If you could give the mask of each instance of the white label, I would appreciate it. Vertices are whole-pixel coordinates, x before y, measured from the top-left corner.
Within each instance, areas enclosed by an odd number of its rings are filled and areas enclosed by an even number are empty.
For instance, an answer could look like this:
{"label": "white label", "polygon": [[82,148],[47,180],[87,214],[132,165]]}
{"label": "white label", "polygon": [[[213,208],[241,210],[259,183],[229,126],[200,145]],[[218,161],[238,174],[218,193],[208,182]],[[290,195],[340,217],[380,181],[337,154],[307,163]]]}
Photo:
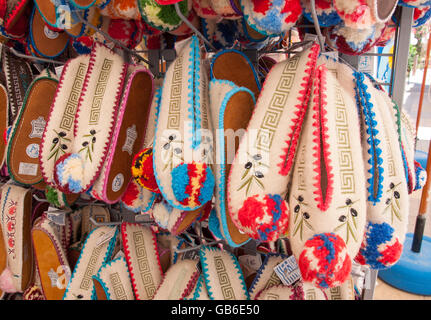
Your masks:
{"label": "white label", "polygon": [[57,38],[58,38],[59,34],[59,33],[54,31],[50,29],[46,26],[44,26],[44,33],[47,38],[53,40]]}
{"label": "white label", "polygon": [[27,146],[26,150],[26,154],[31,158],[36,159],[39,157],[39,144],[35,144],[35,143]]}
{"label": "white label", "polygon": [[122,148],[122,151],[125,151],[129,153],[129,155],[132,155],[133,151],[133,147],[136,139],[137,139],[137,134],[136,125],[134,124],[133,126],[128,128],[127,131],[126,135],[126,139]]}
{"label": "white label", "polygon": [[124,178],[123,174],[120,173],[116,175],[112,183],[112,191],[114,192],[118,192],[120,190],[124,183]]}
{"label": "white label", "polygon": [[304,37],[304,42],[306,41],[310,41],[317,42],[318,40],[318,36],[313,34],[306,33]]}
{"label": "white label", "polygon": [[31,121],[32,129],[32,130],[29,136],[31,138],[42,138],[46,123],[45,119],[41,116],[38,119],[34,120]]}
{"label": "white label", "polygon": [[20,175],[24,175],[35,176],[37,175],[38,168],[38,164],[34,164],[28,163],[20,162],[18,171]]}
{"label": "white label", "polygon": [[59,66],[55,68],[55,71],[58,78],[60,78],[63,70],[64,66]]}
{"label": "white label", "polygon": [[259,270],[262,264],[261,256],[258,254],[256,255],[243,255],[238,258],[238,259],[241,264],[246,266],[255,271]]}
{"label": "white label", "polygon": [[277,275],[283,283],[283,284],[288,286],[292,284],[301,279],[301,275],[295,257],[292,255],[282,262],[275,267],[274,266],[274,270]]}
{"label": "white label", "polygon": [[66,224],[66,212],[59,212],[53,213],[47,212],[47,218],[52,222],[56,224],[61,226],[65,226]]}
{"label": "white label", "polygon": [[123,251],[121,249],[120,252],[119,250],[113,259],[114,260],[121,257],[125,257],[125,255]]}
{"label": "white label", "polygon": [[114,236],[116,232],[116,228],[113,228],[112,230],[106,233],[100,237],[99,238],[96,245],[99,246],[104,244],[110,240]]}
{"label": "white label", "polygon": [[359,58],[358,71],[366,73],[374,74],[374,57],[370,56],[362,56],[360,57]]}

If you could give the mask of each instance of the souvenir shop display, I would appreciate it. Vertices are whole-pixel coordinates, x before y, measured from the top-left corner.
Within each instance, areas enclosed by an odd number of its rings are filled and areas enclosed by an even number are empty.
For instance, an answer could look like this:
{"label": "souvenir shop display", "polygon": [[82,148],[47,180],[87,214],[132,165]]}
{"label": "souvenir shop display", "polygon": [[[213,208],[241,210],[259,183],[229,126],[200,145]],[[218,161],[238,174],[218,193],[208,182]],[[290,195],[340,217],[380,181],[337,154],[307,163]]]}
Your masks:
{"label": "souvenir shop display", "polygon": [[[407,231],[410,193],[425,186],[426,172],[414,158],[416,133],[408,116],[371,74],[358,71],[337,54],[361,55],[394,39],[401,6],[415,7],[414,27],[422,25],[430,18],[431,1],[339,0],[0,0],[1,75],[0,80],[0,167],[0,299],[37,300],[362,300],[357,270],[381,270],[389,268],[400,260]],[[298,34],[298,41],[291,41],[292,33]]]}

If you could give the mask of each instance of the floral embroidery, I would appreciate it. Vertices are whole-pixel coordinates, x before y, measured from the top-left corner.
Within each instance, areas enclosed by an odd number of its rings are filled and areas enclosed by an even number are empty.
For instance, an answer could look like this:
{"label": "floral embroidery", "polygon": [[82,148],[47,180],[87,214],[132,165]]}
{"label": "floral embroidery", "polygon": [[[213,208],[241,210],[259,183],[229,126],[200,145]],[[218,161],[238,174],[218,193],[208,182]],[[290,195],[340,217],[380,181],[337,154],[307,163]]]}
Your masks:
{"label": "floral embroidery", "polygon": [[58,132],[54,130],[57,136],[52,141],[52,145],[50,149],[50,154],[48,160],[49,160],[54,157],[54,161],[58,161],[57,160],[61,155],[65,154],[68,147],[66,143],[64,142],[69,142],[70,144],[71,140],[67,138],[66,137],[66,133],[63,131]]}
{"label": "floral embroidery", "polygon": [[386,193],[390,195],[386,200],[385,205],[386,203],[386,208],[384,209],[383,214],[385,214],[390,207],[391,213],[391,223],[393,224],[394,219],[394,215],[399,221],[402,221],[402,218],[400,214],[400,203],[399,201],[400,197],[400,193],[396,189],[401,183],[401,182],[396,185],[395,184],[391,182],[389,188],[386,192]]}
{"label": "floral embroidery", "polygon": [[299,230],[300,234],[300,238],[302,242],[303,236],[303,229],[304,225],[309,229],[314,231],[313,227],[311,225],[307,220],[310,218],[310,214],[306,211],[305,212],[304,207],[308,207],[307,203],[303,202],[304,200],[303,196],[299,195],[298,197],[293,197],[297,200],[298,204],[294,207],[294,229],[293,236],[295,236],[298,232]]}
{"label": "floral embroidery", "polygon": [[94,151],[94,145],[96,142],[96,130],[92,129],[89,134],[84,135],[85,138],[89,138],[89,140],[82,143],[82,147],[79,151],[80,154],[83,151],[87,152],[86,153],[86,155],[85,159],[89,158],[92,163],[92,154]]}
{"label": "floral embroidery", "polygon": [[256,154],[252,156],[248,153],[249,160],[244,166],[245,170],[241,178],[242,184],[237,191],[239,191],[244,188],[246,188],[246,193],[247,197],[252,184],[255,182],[262,190],[266,190],[264,186],[260,179],[264,178],[262,167],[269,167],[262,162],[262,154]]}
{"label": "floral embroidery", "polygon": [[353,241],[357,242],[357,238],[355,235],[355,231],[357,230],[357,226],[356,219],[358,215],[357,209],[353,208],[353,204],[354,204],[360,200],[352,201],[350,198],[346,199],[345,205],[337,208],[338,209],[342,209],[346,210],[346,214],[341,215],[338,219],[341,223],[341,224],[334,229],[334,232],[336,232],[345,226],[346,226],[346,244],[348,244],[350,237],[350,236],[355,240]]}
{"label": "floral embroidery", "polygon": [[201,148],[201,154],[202,162],[207,164],[212,163],[213,159],[213,155],[214,151],[213,147],[212,138],[209,136],[202,135]]}
{"label": "floral embroidery", "polygon": [[6,234],[7,238],[8,254],[12,254],[12,259],[16,259],[15,245],[16,221],[16,214],[18,203],[18,202],[9,199],[8,206],[6,217]]}
{"label": "floral embroidery", "polygon": [[171,172],[175,166],[183,162],[183,141],[178,139],[177,134],[171,133],[166,137],[162,135],[162,158],[165,165],[162,170],[164,171],[169,168]]}

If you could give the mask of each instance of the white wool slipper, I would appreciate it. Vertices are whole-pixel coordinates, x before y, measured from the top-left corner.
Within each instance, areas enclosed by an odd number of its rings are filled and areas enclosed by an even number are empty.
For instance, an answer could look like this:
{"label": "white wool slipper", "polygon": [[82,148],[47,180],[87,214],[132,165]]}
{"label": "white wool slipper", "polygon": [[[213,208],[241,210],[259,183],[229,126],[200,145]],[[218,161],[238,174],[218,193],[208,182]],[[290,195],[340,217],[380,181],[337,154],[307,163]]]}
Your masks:
{"label": "white wool slipper", "polygon": [[134,296],[130,276],[125,258],[123,256],[106,263],[104,263],[98,272],[97,275],[93,276],[93,280],[95,289],[95,298],[98,300],[134,300]]}
{"label": "white wool slipper", "polygon": [[156,180],[163,197],[175,208],[185,211],[192,211],[199,208],[212,199],[214,186],[214,176],[209,164],[213,161],[213,149],[208,116],[208,81],[201,56],[198,38],[194,36],[185,42],[175,61],[168,68],[163,86],[159,115],[157,121],[153,152],[154,171]]}
{"label": "white wool slipper", "polygon": [[241,140],[235,157],[231,166],[227,188],[228,200],[228,209],[232,219],[240,231],[247,233],[250,237],[266,242],[275,240],[286,232],[288,225],[288,205],[284,198],[286,194],[290,177],[302,124],[307,107],[319,46],[315,43],[312,47],[288,60],[276,64],[269,73],[266,79],[247,129]]}
{"label": "white wool slipper", "polygon": [[196,285],[200,274],[198,267],[198,260],[190,260],[186,259],[179,261],[175,264],[170,267],[164,276],[163,280],[156,292],[154,296],[153,300],[182,300],[190,294]]}
{"label": "white wool slipper", "polygon": [[202,274],[200,275],[195,287],[188,297],[184,299],[187,300],[210,300],[210,299],[205,283],[204,277]]}
{"label": "white wool slipper", "polygon": [[112,139],[109,148],[108,154],[100,173],[94,184],[91,192],[94,197],[109,204],[116,203],[124,193],[132,177],[131,167],[134,155],[140,150],[143,142],[150,112],[153,96],[153,78],[150,72],[146,68],[136,65],[130,65],[128,69],[127,81],[126,81],[121,104],[117,117]]}
{"label": "white wool slipper", "polygon": [[254,300],[305,300],[304,291],[302,286],[303,285],[299,284],[295,286],[289,286],[281,285],[273,286],[262,291],[260,293]]}
{"label": "white wool slipper", "polygon": [[351,69],[345,65],[323,58],[318,66],[312,92],[311,103],[306,117],[298,148],[298,154],[295,165],[289,201],[292,216],[289,226],[289,232],[292,251],[296,258],[304,281],[311,282],[317,287],[323,288],[339,286],[346,280],[351,270],[352,260],[358,252],[361,245],[366,219],[366,199],[364,171],[364,161],[361,154],[354,151],[361,149],[361,138],[355,98],[354,80]]}
{"label": "white wool slipper", "polygon": [[42,292],[47,300],[62,300],[71,272],[67,257],[66,249],[64,245],[64,240],[67,227],[58,225],[49,220],[45,213],[41,218],[36,221],[32,229],[32,235],[34,254],[37,266],[37,271],[40,278]]}
{"label": "white wool slipper", "polygon": [[359,263],[368,265],[373,269],[385,269],[395,264],[401,256],[403,243],[407,229],[409,209],[408,191],[402,156],[399,144],[397,128],[389,107],[368,78],[361,73],[355,72],[355,79],[359,108],[362,113],[362,123],[365,133],[362,140],[365,171],[367,182],[368,207],[366,232],[360,251],[356,259]]}
{"label": "white wool slipper", "polygon": [[75,118],[74,138],[70,153],[64,155],[58,159],[54,169],[54,180],[58,188],[65,193],[81,193],[87,191],[99,175],[103,164],[107,156],[118,111],[120,98],[122,93],[124,80],[126,75],[127,66],[122,57],[101,44],[96,43],[92,50],[88,69]]}
{"label": "white wool slipper", "polygon": [[255,300],[256,296],[262,291],[274,286],[283,284],[282,282],[275,272],[274,269],[276,266],[289,257],[287,255],[270,253],[267,254],[265,259],[258,271],[249,289],[250,299]]}
{"label": "white wool slipper", "polygon": [[58,81],[53,73],[46,69],[31,83],[27,91],[22,107],[12,128],[8,143],[7,161],[9,174],[12,179],[17,182],[26,185],[34,185],[42,182],[42,173],[39,164],[40,145],[49,113],[49,109],[56,92]]}
{"label": "white wool slipper", "polygon": [[354,285],[352,277],[348,277],[350,278],[344,282],[341,286],[332,288],[325,289],[324,291],[329,301],[330,300],[355,300],[355,294]]}
{"label": "white wool slipper", "polygon": [[156,240],[156,236],[150,228],[138,224],[122,223],[121,230],[124,250],[131,278],[134,293],[137,300],[149,300],[153,299],[157,289],[162,281],[163,273],[161,268],[159,254]]}
{"label": "white wool slipper", "polygon": [[0,145],[0,168],[2,168],[5,162],[6,155],[7,145],[4,138],[4,135],[8,127],[8,121],[9,101],[8,94],[4,83],[0,82],[0,133],[3,133],[3,141]]}
{"label": "white wool slipper", "polygon": [[67,61],[62,72],[54,99],[52,103],[40,146],[40,153],[39,158],[41,171],[45,182],[52,187],[55,187],[53,176],[55,162],[63,155],[71,150],[76,112],[83,87],[85,78],[90,60],[90,55],[82,55],[74,59]]}
{"label": "white wool slipper", "polygon": [[114,247],[117,241],[118,232],[118,228],[114,227],[104,226],[92,230],[85,241],[79,258],[66,289],[63,300],[91,300],[95,293],[92,277],[97,274],[102,265],[111,259]]}
{"label": "white wool slipper", "polygon": [[203,273],[208,294],[211,300],[249,300],[249,296],[243,274],[240,266],[235,256],[229,252],[213,247],[203,246],[200,250],[200,259]]}
{"label": "white wool slipper", "polygon": [[33,253],[31,241],[31,217],[32,195],[30,189],[26,189],[15,185],[9,182],[2,187],[1,192],[1,225],[7,252],[7,269],[4,270],[1,276],[2,290],[6,291],[3,286],[6,279],[11,292],[23,292],[28,286],[32,280],[34,263],[33,258]]}

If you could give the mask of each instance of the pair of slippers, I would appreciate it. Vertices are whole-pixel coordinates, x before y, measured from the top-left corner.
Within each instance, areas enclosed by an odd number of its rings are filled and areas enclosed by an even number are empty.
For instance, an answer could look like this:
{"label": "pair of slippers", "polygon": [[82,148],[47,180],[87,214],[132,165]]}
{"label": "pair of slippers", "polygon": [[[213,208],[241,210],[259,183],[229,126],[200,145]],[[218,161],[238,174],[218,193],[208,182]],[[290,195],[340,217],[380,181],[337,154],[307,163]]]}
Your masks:
{"label": "pair of slippers", "polygon": [[[131,179],[130,165],[134,154],[140,149],[148,118],[149,108],[153,93],[152,76],[145,68],[137,65],[127,65],[120,56],[101,44],[95,44],[91,55],[84,55],[70,61],[65,65],[42,139],[40,159],[43,176],[46,183],[66,194],[85,192],[92,187],[91,194],[95,197],[109,203],[117,202],[123,194]],[[143,95],[138,96],[138,88],[143,90]]]}

